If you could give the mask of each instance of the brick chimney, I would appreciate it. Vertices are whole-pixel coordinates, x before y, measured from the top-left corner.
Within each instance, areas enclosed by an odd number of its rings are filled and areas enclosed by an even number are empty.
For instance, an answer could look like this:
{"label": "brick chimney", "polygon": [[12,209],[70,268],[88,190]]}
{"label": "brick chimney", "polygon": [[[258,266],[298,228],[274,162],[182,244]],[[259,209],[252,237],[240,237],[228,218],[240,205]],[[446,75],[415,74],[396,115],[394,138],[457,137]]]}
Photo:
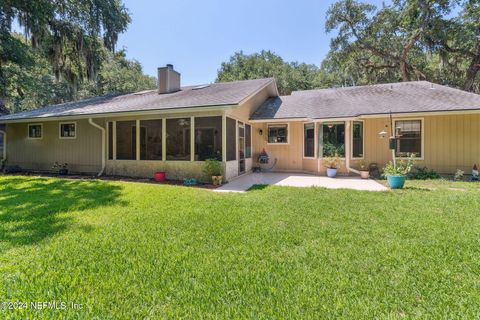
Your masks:
{"label": "brick chimney", "polygon": [[179,91],[181,87],[180,84],[180,79],[181,77],[179,72],[175,71],[172,64],[168,64],[164,67],[158,67],[158,93],[161,94],[170,93],[174,92]]}

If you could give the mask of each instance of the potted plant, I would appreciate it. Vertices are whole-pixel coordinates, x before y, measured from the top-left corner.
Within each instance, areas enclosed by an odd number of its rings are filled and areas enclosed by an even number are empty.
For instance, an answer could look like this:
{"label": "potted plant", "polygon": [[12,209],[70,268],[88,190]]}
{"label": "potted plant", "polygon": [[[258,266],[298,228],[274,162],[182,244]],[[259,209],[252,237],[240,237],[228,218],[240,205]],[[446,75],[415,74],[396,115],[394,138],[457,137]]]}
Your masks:
{"label": "potted plant", "polygon": [[223,169],[222,163],[216,159],[207,159],[206,161],[205,159],[204,169],[204,173],[208,176],[206,177],[211,177],[211,180],[214,185],[219,185],[222,183],[223,177],[222,175]]}
{"label": "potted plant", "polygon": [[369,169],[365,162],[365,161],[362,160],[360,164],[360,170],[359,170],[361,178],[364,179],[368,179],[369,177]]}
{"label": "potted plant", "polygon": [[53,170],[58,169],[58,174],[61,175],[68,175],[68,164],[66,163],[60,164],[57,162],[56,161],[52,167]]}
{"label": "potted plant", "polygon": [[337,171],[340,161],[340,159],[337,153],[336,153],[332,156],[324,157],[323,159],[323,163],[327,170],[327,176],[332,178],[336,176],[337,175]]}
{"label": "potted plant", "polygon": [[387,179],[389,185],[391,189],[400,189],[404,187],[405,182],[407,174],[411,171],[414,165],[415,159],[415,155],[413,154],[406,159],[398,161],[394,165],[391,161],[383,168],[383,174]]}

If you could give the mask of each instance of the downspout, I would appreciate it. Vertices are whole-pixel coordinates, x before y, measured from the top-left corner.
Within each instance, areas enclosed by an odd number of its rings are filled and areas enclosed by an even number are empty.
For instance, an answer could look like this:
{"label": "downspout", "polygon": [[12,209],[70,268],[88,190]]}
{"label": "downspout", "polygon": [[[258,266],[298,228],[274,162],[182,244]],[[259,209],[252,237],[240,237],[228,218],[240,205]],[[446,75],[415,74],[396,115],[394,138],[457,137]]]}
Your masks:
{"label": "downspout", "polygon": [[101,170],[98,174],[97,176],[101,176],[104,173],[106,165],[105,158],[106,143],[105,134],[105,128],[104,128],[96,123],[94,122],[92,118],[89,118],[88,121],[91,125],[101,130],[102,134],[102,166]]}

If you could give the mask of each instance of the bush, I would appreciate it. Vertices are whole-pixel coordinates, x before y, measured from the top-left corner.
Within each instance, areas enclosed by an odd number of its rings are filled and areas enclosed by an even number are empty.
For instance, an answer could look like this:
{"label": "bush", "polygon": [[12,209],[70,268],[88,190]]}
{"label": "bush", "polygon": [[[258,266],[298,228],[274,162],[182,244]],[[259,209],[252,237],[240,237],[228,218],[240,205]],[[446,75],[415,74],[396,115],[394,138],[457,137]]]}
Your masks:
{"label": "bush", "polygon": [[333,169],[337,169],[338,168],[340,163],[340,159],[337,153],[336,152],[333,156],[325,157],[322,159],[323,165],[327,168]]}
{"label": "bush", "polygon": [[429,170],[427,167],[419,168],[417,166],[416,171],[410,176],[414,179],[421,180],[440,179],[441,177],[437,172],[433,170]]}
{"label": "bush", "polygon": [[413,167],[415,160],[415,154],[411,154],[405,161],[405,159],[399,160],[396,161],[396,168],[391,161],[384,167],[383,172],[383,176],[405,176],[410,173]]}
{"label": "bush", "polygon": [[208,177],[217,176],[221,176],[223,172],[223,167],[221,162],[216,159],[209,159],[205,160],[204,168],[204,172],[207,176]]}

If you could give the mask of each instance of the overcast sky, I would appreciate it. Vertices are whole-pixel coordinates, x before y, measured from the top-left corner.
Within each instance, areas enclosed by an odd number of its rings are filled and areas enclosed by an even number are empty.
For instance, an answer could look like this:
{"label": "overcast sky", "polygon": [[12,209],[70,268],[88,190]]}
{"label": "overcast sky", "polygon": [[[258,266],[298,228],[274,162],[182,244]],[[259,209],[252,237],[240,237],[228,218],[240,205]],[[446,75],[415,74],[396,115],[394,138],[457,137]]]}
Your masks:
{"label": "overcast sky", "polygon": [[[287,61],[298,61],[319,65],[329,49],[331,34],[325,34],[325,13],[334,0],[297,0],[293,1],[275,0],[240,0],[236,1],[224,0],[186,1],[178,0],[170,1],[124,0],[125,5],[129,8],[133,20],[126,32],[119,37],[118,48],[126,47],[128,58],[134,58],[141,62],[147,74],[156,75],[157,68],[171,62],[182,75],[182,85],[187,85],[213,82],[221,62],[226,61],[234,52],[242,50],[246,53],[258,52],[263,49],[274,51]],[[382,0],[371,0],[367,1],[380,7]]]}

